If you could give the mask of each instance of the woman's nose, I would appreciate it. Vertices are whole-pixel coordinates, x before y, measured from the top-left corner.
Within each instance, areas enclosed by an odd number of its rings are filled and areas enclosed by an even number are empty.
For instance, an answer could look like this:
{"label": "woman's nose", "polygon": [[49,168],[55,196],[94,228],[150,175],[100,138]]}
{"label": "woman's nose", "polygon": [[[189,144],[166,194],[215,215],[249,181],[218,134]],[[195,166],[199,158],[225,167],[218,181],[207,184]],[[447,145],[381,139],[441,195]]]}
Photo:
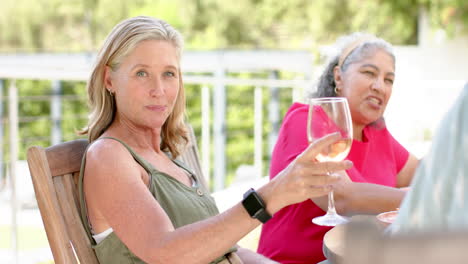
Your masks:
{"label": "woman's nose", "polygon": [[164,86],[162,81],[158,78],[152,84],[150,91],[150,95],[155,97],[160,96],[164,94]]}
{"label": "woman's nose", "polygon": [[380,78],[376,78],[372,84],[371,89],[377,91],[381,91],[383,88],[384,81]]}

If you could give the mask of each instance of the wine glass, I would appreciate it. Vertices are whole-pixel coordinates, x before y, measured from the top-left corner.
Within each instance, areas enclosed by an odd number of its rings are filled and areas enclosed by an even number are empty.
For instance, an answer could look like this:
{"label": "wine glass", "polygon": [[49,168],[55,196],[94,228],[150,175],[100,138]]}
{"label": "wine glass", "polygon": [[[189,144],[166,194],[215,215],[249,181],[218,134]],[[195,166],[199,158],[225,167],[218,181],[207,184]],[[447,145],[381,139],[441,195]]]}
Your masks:
{"label": "wine glass", "polygon": [[[340,97],[327,97],[323,98],[310,98],[307,128],[307,133],[309,144],[325,135],[340,132],[341,138],[318,154],[316,158],[319,162],[332,161],[341,161],[345,159],[350,150],[353,138],[352,122],[349,107],[346,98]],[[333,190],[328,195],[328,209],[326,214],[312,219],[313,223],[323,226],[333,226],[349,222],[348,218],[338,215],[335,208],[334,201]]]}

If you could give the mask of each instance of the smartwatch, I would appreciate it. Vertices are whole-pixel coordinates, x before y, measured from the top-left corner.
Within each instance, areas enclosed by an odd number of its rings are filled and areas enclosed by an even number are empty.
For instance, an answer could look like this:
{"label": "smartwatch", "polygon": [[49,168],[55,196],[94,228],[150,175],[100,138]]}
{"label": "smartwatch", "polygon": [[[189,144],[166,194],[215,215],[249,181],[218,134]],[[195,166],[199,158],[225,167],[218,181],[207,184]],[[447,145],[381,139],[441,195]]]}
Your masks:
{"label": "smartwatch", "polygon": [[252,188],[250,188],[243,196],[242,204],[251,217],[259,220],[260,222],[265,223],[270,219],[273,217],[266,211],[266,207],[265,204],[261,198],[256,191]]}

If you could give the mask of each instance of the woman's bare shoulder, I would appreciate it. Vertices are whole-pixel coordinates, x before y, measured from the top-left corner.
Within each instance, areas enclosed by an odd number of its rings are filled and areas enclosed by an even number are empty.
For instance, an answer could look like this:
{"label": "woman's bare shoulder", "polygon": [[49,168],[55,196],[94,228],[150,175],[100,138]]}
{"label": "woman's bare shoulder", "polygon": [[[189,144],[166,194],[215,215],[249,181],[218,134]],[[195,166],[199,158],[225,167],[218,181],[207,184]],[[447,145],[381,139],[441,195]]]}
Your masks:
{"label": "woman's bare shoulder", "polygon": [[87,158],[95,158],[93,157],[103,158],[107,156],[115,157],[117,155],[131,155],[127,148],[120,142],[114,139],[108,138],[102,138],[104,139],[99,139],[93,142],[89,147],[87,153]]}
{"label": "woman's bare shoulder", "polygon": [[100,139],[92,143],[88,150],[86,154],[86,169],[90,168],[95,171],[105,172],[112,171],[126,170],[131,169],[138,169],[134,161],[133,157],[127,148],[121,143],[115,140],[111,139]]}

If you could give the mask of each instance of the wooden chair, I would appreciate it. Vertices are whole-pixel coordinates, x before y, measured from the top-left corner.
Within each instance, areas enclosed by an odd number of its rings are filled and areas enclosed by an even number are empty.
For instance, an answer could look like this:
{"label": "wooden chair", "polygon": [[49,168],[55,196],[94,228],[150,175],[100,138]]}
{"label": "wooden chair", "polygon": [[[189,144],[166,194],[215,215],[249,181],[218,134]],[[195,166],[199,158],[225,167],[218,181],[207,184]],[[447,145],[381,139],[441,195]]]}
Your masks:
{"label": "wooden chair", "polygon": [[[96,255],[91,247],[91,243],[81,222],[78,189],[77,185],[82,157],[88,145],[88,140],[80,139],[59,144],[46,148],[35,146],[28,148],[27,159],[38,204],[55,263],[67,263],[99,264]],[[193,129],[189,126],[189,135],[190,141],[188,147],[180,158],[198,174],[204,183],[200,165],[197,145]]]}
{"label": "wooden chair", "polygon": [[193,129],[191,125],[187,125],[189,142],[188,142],[186,150],[177,158],[181,160],[190,167],[200,180],[202,185],[204,185],[209,191],[209,187],[207,183],[207,179],[204,177],[200,162],[198,147],[196,137]]}
{"label": "wooden chair", "polygon": [[397,235],[392,237],[384,236],[381,229],[376,228],[372,223],[366,222],[352,223],[347,227],[345,239],[346,243],[344,260],[337,263],[352,264],[393,264],[397,263],[402,264],[413,264],[417,263],[434,264],[444,263],[451,264],[465,263],[468,256],[466,252],[466,248],[468,244],[468,230],[464,230],[441,232],[430,231],[422,233],[410,233]]}
{"label": "wooden chair", "polygon": [[54,257],[55,263],[78,263],[75,253],[78,257],[80,263],[98,264],[99,263],[93,250],[91,247],[91,243],[81,222],[80,215],[77,183],[79,174],[82,156],[88,144],[87,140],[80,139],[67,142],[52,146],[45,149],[37,146],[29,147],[27,155],[27,159],[38,204],[50,246]]}

